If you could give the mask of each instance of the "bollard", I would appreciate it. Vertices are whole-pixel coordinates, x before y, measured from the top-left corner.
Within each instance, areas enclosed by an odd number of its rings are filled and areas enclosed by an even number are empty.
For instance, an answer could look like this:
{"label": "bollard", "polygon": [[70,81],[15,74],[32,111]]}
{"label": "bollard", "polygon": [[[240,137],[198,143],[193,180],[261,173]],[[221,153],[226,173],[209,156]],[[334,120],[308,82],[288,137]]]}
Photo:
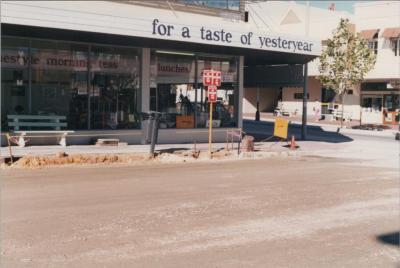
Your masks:
{"label": "bollard", "polygon": [[151,145],[150,149],[150,153],[153,157],[154,156],[155,146],[156,142],[157,144],[158,137],[159,121],[160,117],[160,113],[153,113],[152,128]]}

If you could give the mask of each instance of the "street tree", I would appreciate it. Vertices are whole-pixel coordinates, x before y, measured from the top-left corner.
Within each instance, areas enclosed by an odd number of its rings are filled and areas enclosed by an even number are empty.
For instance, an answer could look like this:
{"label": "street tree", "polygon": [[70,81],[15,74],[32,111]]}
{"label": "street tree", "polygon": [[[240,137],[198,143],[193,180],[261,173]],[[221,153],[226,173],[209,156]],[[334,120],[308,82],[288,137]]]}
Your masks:
{"label": "street tree", "polygon": [[344,104],[345,95],[347,91],[363,81],[365,74],[369,72],[373,67],[376,61],[376,57],[372,49],[369,48],[368,41],[353,33],[350,28],[350,24],[348,19],[341,19],[341,20],[338,26],[333,32],[333,36],[327,40],[327,45],[323,50],[320,58],[319,73],[318,79],[324,87],[334,90],[341,102],[341,127],[343,126]]}

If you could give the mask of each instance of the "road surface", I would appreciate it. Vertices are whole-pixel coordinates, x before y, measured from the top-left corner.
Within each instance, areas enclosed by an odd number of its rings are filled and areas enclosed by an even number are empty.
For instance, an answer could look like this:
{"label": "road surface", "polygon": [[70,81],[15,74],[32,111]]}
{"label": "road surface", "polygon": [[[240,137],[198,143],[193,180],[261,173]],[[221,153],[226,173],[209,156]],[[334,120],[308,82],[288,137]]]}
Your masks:
{"label": "road surface", "polygon": [[7,169],[2,171],[1,220],[1,267],[396,267],[400,262],[399,250],[395,245],[399,227],[398,199],[399,195],[398,170],[394,168],[369,167],[347,159],[316,157],[304,157],[297,159],[268,159],[195,164],[174,164],[146,167],[112,166],[53,168],[35,170]]}

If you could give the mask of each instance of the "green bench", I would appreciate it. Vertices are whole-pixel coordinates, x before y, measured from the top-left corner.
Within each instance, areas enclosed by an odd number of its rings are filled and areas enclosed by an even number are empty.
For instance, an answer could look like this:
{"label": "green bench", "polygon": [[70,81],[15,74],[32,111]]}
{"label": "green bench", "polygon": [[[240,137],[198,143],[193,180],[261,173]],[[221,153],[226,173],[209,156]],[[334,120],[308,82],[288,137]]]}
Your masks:
{"label": "green bench", "polygon": [[[7,115],[9,130],[13,129],[12,134],[16,134],[18,138],[15,142],[21,147],[25,146],[27,142],[25,138],[31,134],[37,135],[40,134],[55,136],[60,136],[59,144],[65,147],[66,145],[66,139],[67,135],[74,132],[70,130],[63,130],[61,129],[67,127],[66,116],[48,115]],[[33,130],[36,128],[48,128],[51,130]]]}

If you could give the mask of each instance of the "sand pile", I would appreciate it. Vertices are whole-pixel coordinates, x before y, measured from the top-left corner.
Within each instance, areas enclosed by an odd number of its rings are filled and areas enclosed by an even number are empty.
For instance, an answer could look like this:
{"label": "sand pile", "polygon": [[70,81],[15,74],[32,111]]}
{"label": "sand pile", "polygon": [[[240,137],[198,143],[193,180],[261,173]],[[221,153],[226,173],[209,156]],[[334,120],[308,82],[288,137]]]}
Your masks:
{"label": "sand pile", "polygon": [[13,166],[20,167],[39,167],[60,165],[73,164],[99,164],[104,163],[108,164],[115,163],[130,163],[144,161],[149,161],[149,156],[145,154],[109,154],[105,155],[93,154],[80,154],[68,155],[64,154],[58,154],[55,156],[25,156],[21,158],[13,164]]}
{"label": "sand pile", "polygon": [[73,165],[102,164],[123,164],[146,165],[156,163],[176,163],[200,161],[213,161],[218,160],[220,161],[236,159],[244,159],[263,158],[277,156],[291,156],[290,152],[281,153],[273,152],[243,152],[238,156],[236,150],[219,149],[213,152],[211,160],[208,151],[181,150],[155,153],[154,157],[146,153],[116,154],[74,154],[68,155],[64,152],[60,152],[55,155],[41,156],[25,156],[16,161],[11,165],[12,167],[31,168],[37,168],[50,166]]}

